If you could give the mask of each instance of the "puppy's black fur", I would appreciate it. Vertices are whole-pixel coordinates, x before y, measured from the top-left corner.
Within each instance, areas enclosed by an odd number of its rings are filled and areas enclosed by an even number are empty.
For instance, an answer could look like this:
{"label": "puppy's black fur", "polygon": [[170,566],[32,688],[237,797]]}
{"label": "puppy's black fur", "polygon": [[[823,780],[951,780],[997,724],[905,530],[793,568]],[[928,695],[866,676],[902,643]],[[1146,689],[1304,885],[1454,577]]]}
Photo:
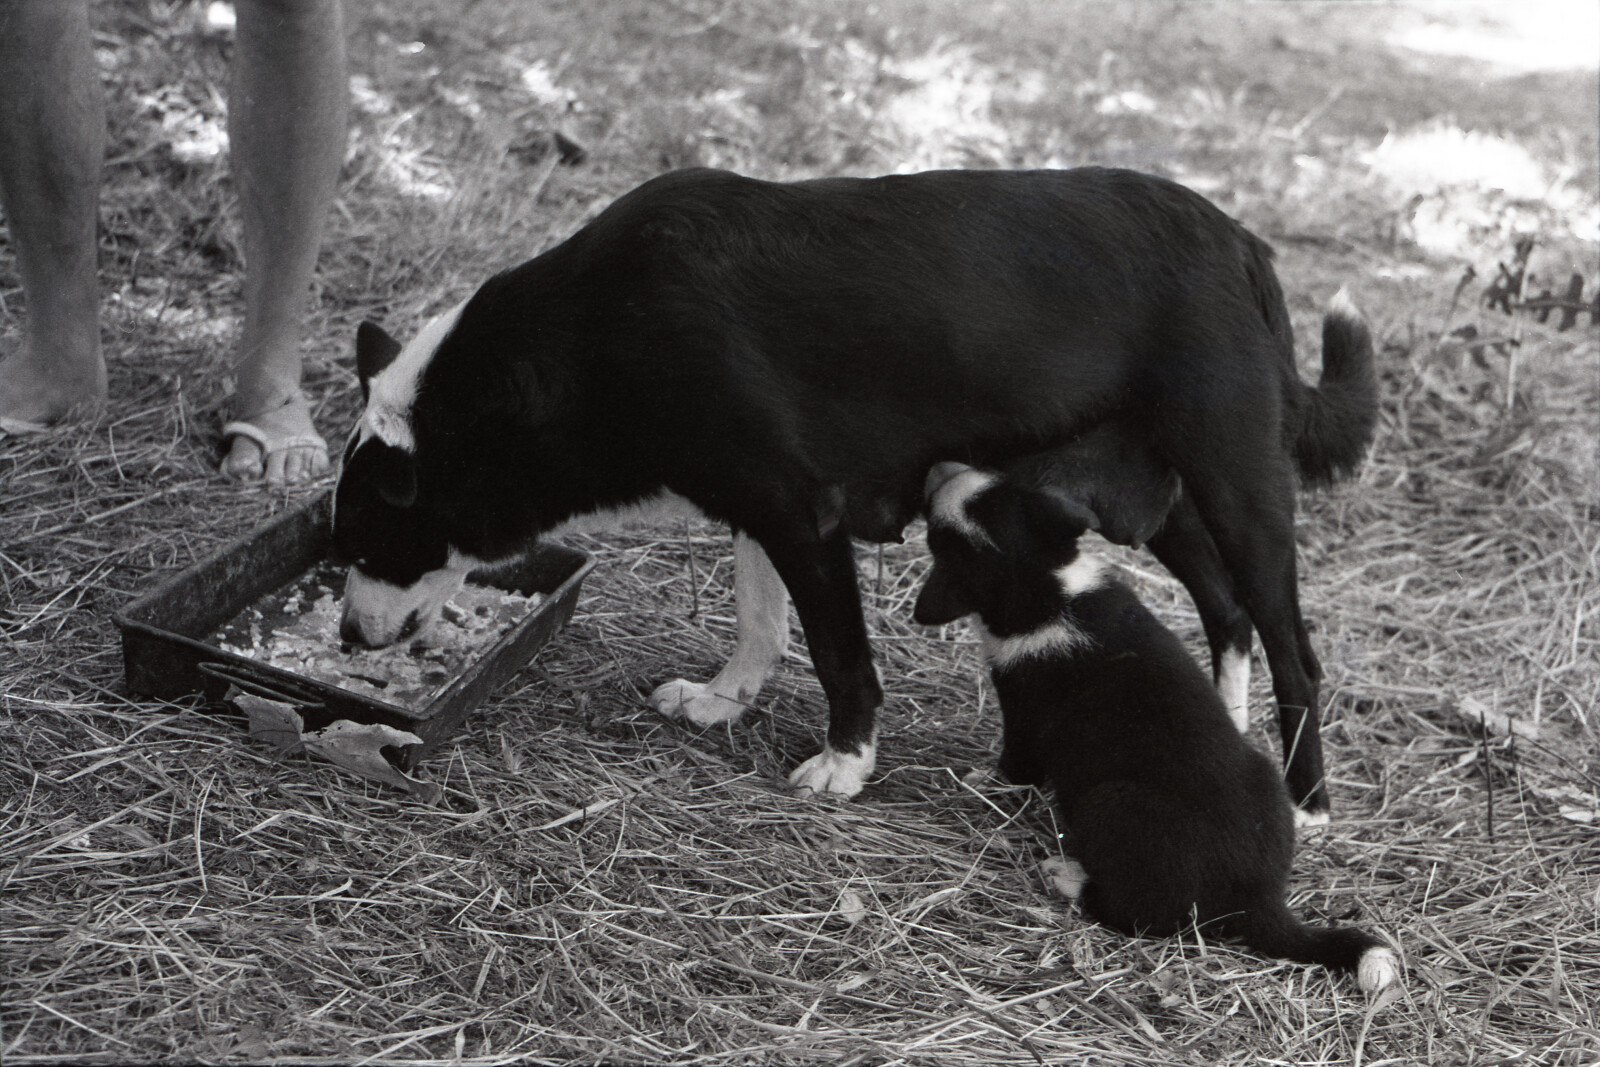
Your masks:
{"label": "puppy's black fur", "polygon": [[1397,974],[1392,954],[1377,938],[1355,928],[1308,928],[1287,911],[1284,900],[1295,835],[1288,795],[1273,763],[1239,736],[1215,690],[1178,640],[1111,572],[1078,560],[1077,538],[1087,529],[1085,513],[1066,495],[1022,488],[1009,481],[941,464],[929,477],[936,499],[927,536],[935,561],[914,609],[917,622],[936,625],[975,613],[1005,721],[1001,770],[1014,781],[1053,787],[1068,850],[1088,874],[1081,901],[1092,918],[1131,935],[1168,935],[1197,922],[1239,937],[1264,954],[1341,968],[1359,968],[1368,990],[1388,984]]}
{"label": "puppy's black fur", "polygon": [[[1293,518],[1296,475],[1356,463],[1373,426],[1370,344],[1335,315],[1320,389],[1297,379],[1289,323],[1268,247],[1200,196],[1166,180],[1126,171],[1089,168],[1067,171],[959,172],[777,184],[706,170],[668,173],[627,194],[561,245],[484,283],[428,355],[407,410],[388,415],[410,433],[404,444],[369,434],[352,441],[335,500],[335,546],[364,575],[404,589],[457,551],[486,561],[508,557],[571,516],[630,504],[667,489],[758,541],[792,595],[830,708],[829,749],[853,753],[871,741],[880,694],[860,608],[849,537],[892,541],[920,509],[922,476],[938,460],[1005,464],[1110,424],[1180,478],[1185,492],[1149,544],[1193,593],[1214,642],[1259,632],[1277,692],[1292,794],[1310,811],[1326,811],[1316,719],[1319,671],[1297,603]],[[362,331],[358,355],[364,384],[387,366],[398,346],[376,329]]]}

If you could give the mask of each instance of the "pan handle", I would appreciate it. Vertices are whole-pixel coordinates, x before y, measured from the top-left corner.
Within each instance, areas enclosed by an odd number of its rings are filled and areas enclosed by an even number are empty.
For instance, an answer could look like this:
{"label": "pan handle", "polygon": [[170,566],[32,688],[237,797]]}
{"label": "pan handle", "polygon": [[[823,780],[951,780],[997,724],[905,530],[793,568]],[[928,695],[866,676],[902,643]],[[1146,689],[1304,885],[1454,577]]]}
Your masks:
{"label": "pan handle", "polygon": [[325,708],[325,701],[314,689],[299,686],[266,672],[253,670],[244,665],[223,662],[203,661],[197,664],[198,669],[206,675],[237,687],[243,691],[259,697],[308,708]]}

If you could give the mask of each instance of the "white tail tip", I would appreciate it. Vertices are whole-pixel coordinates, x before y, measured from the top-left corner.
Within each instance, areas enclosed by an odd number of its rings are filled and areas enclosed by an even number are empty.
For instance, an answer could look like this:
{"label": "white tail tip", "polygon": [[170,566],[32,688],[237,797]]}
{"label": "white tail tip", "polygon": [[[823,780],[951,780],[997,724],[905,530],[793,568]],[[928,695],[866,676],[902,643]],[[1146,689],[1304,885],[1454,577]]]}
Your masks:
{"label": "white tail tip", "polygon": [[1386,946],[1376,946],[1366,950],[1360,958],[1357,975],[1360,986],[1369,997],[1374,996],[1391,986],[1400,982],[1401,974],[1399,961],[1394,951]]}
{"label": "white tail tip", "polygon": [[1351,297],[1347,287],[1341,287],[1330,300],[1328,306],[1328,314],[1359,321],[1363,321],[1363,315]]}

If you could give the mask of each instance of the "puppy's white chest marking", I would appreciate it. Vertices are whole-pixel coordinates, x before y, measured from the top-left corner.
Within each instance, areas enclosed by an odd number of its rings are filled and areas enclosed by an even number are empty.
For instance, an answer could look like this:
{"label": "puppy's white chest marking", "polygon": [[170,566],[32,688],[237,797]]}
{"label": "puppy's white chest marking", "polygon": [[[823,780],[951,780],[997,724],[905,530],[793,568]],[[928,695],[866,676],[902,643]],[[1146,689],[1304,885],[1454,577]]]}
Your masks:
{"label": "puppy's white chest marking", "polygon": [[1055,573],[1063,592],[1070,597],[1081,596],[1106,584],[1108,578],[1107,567],[1101,560],[1080,552],[1072,562],[1058,569]]}
{"label": "puppy's white chest marking", "polygon": [[985,660],[992,669],[1003,671],[1029,659],[1069,656],[1090,644],[1091,640],[1084,632],[1063,618],[1029,632],[1005,637],[995,636],[975,614],[970,620],[979,637]]}

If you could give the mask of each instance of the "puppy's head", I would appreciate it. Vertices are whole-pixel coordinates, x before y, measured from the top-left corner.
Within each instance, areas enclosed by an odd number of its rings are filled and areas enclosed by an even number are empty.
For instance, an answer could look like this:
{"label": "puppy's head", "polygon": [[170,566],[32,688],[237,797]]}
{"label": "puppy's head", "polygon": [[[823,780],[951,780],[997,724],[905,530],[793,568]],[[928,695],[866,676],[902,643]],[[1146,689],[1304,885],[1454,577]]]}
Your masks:
{"label": "puppy's head", "polygon": [[940,625],[976,612],[992,628],[1030,627],[1045,603],[1060,595],[1056,572],[1078,558],[1077,539],[1096,522],[1094,515],[1066,494],[1046,489],[1026,489],[993,474],[955,463],[940,463],[930,471],[926,484],[928,541],[934,562],[914,608],[913,619],[923,625]]}

